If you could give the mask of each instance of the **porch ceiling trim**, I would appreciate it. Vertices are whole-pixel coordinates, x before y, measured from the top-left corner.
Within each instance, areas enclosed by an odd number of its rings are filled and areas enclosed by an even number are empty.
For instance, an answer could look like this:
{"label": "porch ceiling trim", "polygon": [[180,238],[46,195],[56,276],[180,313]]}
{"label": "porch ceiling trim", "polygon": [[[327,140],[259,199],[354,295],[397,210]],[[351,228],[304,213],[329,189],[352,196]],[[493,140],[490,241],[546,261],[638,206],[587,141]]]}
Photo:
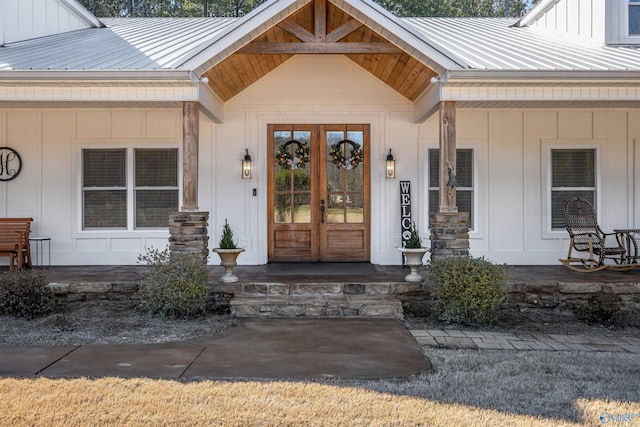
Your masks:
{"label": "porch ceiling trim", "polygon": [[185,84],[181,82],[167,82],[163,84],[142,81],[124,82],[112,82],[102,81],[98,82],[74,81],[8,83],[0,80],[0,101],[10,102],[35,101],[65,102],[84,101],[107,102],[111,101],[124,102],[169,102],[190,100],[199,101],[198,89],[193,83]]}
{"label": "porch ceiling trim", "polygon": [[189,81],[193,78],[191,72],[184,70],[0,70],[0,82],[18,82],[22,81],[47,82],[57,82],[72,81],[76,82],[105,81],[121,82],[134,81],[155,81],[162,82],[177,81],[182,82]]}
{"label": "porch ceiling trim", "polygon": [[640,71],[636,70],[451,70],[440,76],[443,82],[454,84],[502,83],[511,84],[519,82],[531,84],[573,84],[598,83],[602,84],[628,82],[640,82]]}
{"label": "porch ceiling trim", "polygon": [[600,85],[574,85],[570,86],[556,85],[539,86],[538,85],[515,85],[459,86],[451,85],[443,86],[440,90],[440,100],[469,101],[634,101],[640,99],[640,85],[618,85],[614,86]]}
{"label": "porch ceiling trim", "polygon": [[637,105],[640,98],[640,73],[636,72],[534,73],[485,73],[472,71],[465,73],[447,73],[425,91],[414,103],[414,121],[419,124],[425,121],[438,110],[438,106],[441,101],[456,101],[459,108],[521,108],[547,106],[553,106],[557,108],[583,106],[605,106],[609,107]]}
{"label": "porch ceiling trim", "polygon": [[199,101],[202,107],[201,111],[217,123],[222,123],[224,119],[224,103],[208,86],[197,79],[191,72],[171,70],[153,71],[109,71],[22,71],[0,72],[0,100],[7,105],[23,106],[32,103],[46,103],[48,107],[55,107],[58,102],[62,108],[79,102],[89,106],[93,102],[97,107],[112,104],[122,107],[140,105],[148,105],[174,107],[184,101]]}

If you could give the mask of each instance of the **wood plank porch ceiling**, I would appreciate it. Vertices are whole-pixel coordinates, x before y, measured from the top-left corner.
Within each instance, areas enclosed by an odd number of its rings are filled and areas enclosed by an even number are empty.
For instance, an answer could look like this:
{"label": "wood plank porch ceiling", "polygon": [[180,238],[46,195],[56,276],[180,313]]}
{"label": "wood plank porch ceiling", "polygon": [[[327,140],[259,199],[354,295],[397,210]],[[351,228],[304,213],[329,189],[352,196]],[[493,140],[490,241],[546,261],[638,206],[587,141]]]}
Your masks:
{"label": "wood plank porch ceiling", "polygon": [[343,54],[408,99],[414,101],[426,89],[436,72],[389,42],[383,37],[358,21],[332,3],[325,0],[314,0],[259,36],[250,43],[209,70],[204,75],[209,78],[209,84],[219,97],[225,102],[276,68],[295,54]]}

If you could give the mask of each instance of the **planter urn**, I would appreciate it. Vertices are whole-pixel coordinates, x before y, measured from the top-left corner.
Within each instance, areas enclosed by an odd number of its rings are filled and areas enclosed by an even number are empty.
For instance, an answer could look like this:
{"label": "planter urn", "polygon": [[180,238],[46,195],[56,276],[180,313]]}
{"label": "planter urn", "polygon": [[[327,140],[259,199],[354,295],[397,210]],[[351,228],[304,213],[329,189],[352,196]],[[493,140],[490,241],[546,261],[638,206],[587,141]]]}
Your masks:
{"label": "planter urn", "polygon": [[212,251],[217,253],[220,257],[221,261],[220,265],[224,267],[226,273],[221,277],[220,281],[224,283],[233,283],[238,281],[238,277],[233,274],[233,269],[237,264],[237,258],[239,254],[245,250],[244,248],[224,249],[216,248]]}
{"label": "planter urn", "polygon": [[402,248],[398,248],[404,255],[406,259],[406,263],[411,269],[410,273],[405,277],[405,281],[410,282],[421,282],[424,277],[418,273],[418,269],[424,264],[422,260],[425,254],[429,250],[426,248]]}

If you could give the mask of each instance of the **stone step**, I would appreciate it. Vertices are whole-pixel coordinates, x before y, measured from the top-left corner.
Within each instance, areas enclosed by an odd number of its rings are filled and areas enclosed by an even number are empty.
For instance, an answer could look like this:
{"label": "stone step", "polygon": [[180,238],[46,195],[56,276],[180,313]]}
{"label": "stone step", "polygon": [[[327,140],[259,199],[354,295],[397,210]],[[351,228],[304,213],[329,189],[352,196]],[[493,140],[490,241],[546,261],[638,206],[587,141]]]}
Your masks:
{"label": "stone step", "polygon": [[296,295],[300,296],[305,295],[332,295],[336,296],[357,295],[368,295],[372,296],[385,295],[394,295],[417,291],[421,290],[421,283],[397,282],[376,282],[364,283],[360,282],[316,283],[290,283],[264,282],[248,282],[246,283],[236,283],[226,284],[216,283],[214,286],[214,291],[219,292],[237,295],[237,294],[259,296]]}
{"label": "stone step", "polygon": [[362,317],[403,319],[403,308],[401,302],[392,295],[332,295],[328,294],[320,295],[279,295],[259,296],[248,294],[235,294],[230,303],[232,313],[238,317]]}

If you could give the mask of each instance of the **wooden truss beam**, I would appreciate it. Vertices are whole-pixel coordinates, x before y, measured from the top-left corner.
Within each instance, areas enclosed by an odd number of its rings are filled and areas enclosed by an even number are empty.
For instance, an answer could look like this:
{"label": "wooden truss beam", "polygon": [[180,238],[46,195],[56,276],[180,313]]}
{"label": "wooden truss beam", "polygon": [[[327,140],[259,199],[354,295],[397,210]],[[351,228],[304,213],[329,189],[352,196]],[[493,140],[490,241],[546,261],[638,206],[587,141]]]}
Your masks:
{"label": "wooden truss beam", "polygon": [[303,42],[311,43],[315,42],[315,35],[305,29],[297,24],[289,21],[282,21],[277,26],[286,31]]}
{"label": "wooden truss beam", "polygon": [[385,43],[377,43],[373,42],[361,43],[356,42],[350,43],[345,42],[339,43],[322,42],[320,43],[300,43],[296,42],[290,43],[253,43],[241,49],[238,53],[247,54],[306,54],[310,53],[323,54],[393,54],[402,53],[402,50],[392,45]]}
{"label": "wooden truss beam", "polygon": [[339,27],[334,30],[325,37],[325,42],[336,42],[340,40],[353,32],[362,26],[363,24],[355,19],[351,19]]}
{"label": "wooden truss beam", "polygon": [[327,23],[327,9],[326,0],[315,0],[314,20],[315,38],[315,42],[325,42]]}
{"label": "wooden truss beam", "polygon": [[370,42],[338,42],[364,25],[355,19],[351,19],[327,34],[327,9],[326,0],[315,0],[314,7],[314,34],[292,21],[283,21],[276,25],[301,41],[299,42],[254,42],[241,49],[238,53],[247,54],[306,54],[310,53],[323,54],[395,54],[402,53],[402,50],[388,43]]}

